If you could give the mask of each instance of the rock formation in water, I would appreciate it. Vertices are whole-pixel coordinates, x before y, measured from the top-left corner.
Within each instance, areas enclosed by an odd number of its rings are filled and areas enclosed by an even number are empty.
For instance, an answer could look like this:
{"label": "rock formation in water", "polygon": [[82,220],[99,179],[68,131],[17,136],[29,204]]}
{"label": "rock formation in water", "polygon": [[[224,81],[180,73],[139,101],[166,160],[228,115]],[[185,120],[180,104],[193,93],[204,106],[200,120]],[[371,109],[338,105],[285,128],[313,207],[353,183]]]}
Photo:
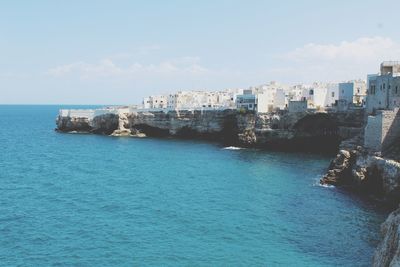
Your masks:
{"label": "rock formation in water", "polygon": [[[354,138],[342,142],[340,146],[340,151],[332,161],[326,174],[321,180],[321,184],[329,184],[339,186],[345,186],[365,194],[371,195],[381,200],[389,208],[394,208],[398,206],[400,202],[400,164],[398,160],[399,153],[376,153],[369,151],[363,147],[363,139],[360,134]],[[381,226],[382,239],[375,253],[373,261],[373,266],[400,266],[400,248],[399,244],[400,226],[400,209],[391,213],[385,222]]]}
{"label": "rock formation in water", "polygon": [[342,143],[339,152],[332,161],[326,175],[321,179],[321,183],[339,186],[349,186],[364,193],[371,194],[377,197],[391,205],[397,205],[400,201],[400,162],[382,156],[378,153],[372,153],[363,148],[355,139]]}

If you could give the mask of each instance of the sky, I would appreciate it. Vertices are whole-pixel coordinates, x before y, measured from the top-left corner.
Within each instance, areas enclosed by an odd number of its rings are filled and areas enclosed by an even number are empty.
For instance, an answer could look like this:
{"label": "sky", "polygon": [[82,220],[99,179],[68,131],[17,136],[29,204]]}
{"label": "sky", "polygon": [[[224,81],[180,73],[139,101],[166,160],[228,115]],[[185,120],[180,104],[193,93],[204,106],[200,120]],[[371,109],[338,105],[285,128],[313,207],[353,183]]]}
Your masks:
{"label": "sky", "polygon": [[371,0],[304,0],[300,1],[214,0],[190,1],[177,0],[107,1],[98,0],[32,1],[14,0],[0,2],[0,104],[137,104],[147,95],[163,94],[181,90],[222,90],[228,88],[245,88],[273,81],[291,84],[324,81],[338,82],[354,79],[366,79],[366,74],[378,73],[380,62],[386,60],[400,60],[400,42],[399,21],[400,0]]}

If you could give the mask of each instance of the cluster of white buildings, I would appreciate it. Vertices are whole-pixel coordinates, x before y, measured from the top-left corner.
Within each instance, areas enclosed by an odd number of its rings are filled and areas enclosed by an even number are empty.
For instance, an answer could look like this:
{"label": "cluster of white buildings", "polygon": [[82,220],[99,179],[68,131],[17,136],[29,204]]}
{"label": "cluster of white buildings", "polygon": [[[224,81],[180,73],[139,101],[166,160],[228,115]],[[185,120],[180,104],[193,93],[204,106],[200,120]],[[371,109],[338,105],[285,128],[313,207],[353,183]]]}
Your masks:
{"label": "cluster of white buildings", "polygon": [[235,102],[236,96],[243,91],[239,89],[228,89],[224,91],[209,92],[205,91],[180,91],[167,95],[157,95],[151,96],[144,98],[142,104],[142,108],[147,109],[201,109],[210,108],[214,109],[219,108],[235,108],[236,106]]}
{"label": "cluster of white buildings", "polygon": [[270,112],[276,110],[288,110],[292,112],[298,112],[309,109],[315,109],[320,110],[329,107],[336,106],[345,109],[352,105],[363,106],[365,102],[366,90],[366,82],[361,80],[355,80],[341,83],[323,83],[317,82],[307,86],[303,84],[291,86],[274,82],[244,89],[229,89],[222,91],[211,92],[203,91],[181,91],[167,95],[156,95],[147,97],[143,99],[142,108],[147,109],[200,109],[211,108],[213,109],[236,108],[240,110],[248,110],[263,113]]}

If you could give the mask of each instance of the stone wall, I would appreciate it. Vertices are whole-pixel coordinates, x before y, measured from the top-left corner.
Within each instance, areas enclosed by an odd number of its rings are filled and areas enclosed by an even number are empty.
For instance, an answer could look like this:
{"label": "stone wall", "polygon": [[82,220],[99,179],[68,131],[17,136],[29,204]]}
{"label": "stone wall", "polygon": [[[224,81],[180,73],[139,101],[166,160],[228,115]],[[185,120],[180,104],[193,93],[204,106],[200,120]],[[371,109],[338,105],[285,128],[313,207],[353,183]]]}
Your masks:
{"label": "stone wall", "polygon": [[375,116],[368,116],[367,123],[364,132],[364,147],[372,151],[379,151],[381,150],[382,140],[382,114],[378,114]]}
{"label": "stone wall", "polygon": [[385,151],[400,138],[400,118],[399,109],[396,108],[395,110],[385,110],[377,111],[376,116],[368,116],[367,123],[364,134],[364,147],[373,151]]}
{"label": "stone wall", "polygon": [[391,111],[382,111],[382,150],[383,152],[389,148],[400,136],[400,117],[399,110],[397,107],[395,110]]}
{"label": "stone wall", "polygon": [[289,101],[288,105],[288,109],[290,113],[306,112],[307,110],[307,101]]}

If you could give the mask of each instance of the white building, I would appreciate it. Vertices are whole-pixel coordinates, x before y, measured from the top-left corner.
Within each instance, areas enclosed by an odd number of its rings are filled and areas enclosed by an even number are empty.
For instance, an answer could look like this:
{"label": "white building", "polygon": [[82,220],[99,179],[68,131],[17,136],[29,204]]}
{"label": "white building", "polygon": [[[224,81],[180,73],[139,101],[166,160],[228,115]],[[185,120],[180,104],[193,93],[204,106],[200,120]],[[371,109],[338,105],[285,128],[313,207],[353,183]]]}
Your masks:
{"label": "white building", "polygon": [[310,101],[310,105],[315,108],[322,108],[332,106],[338,99],[338,84],[334,83],[320,83],[314,82],[316,83],[313,83],[309,90],[309,95],[305,97],[306,99]]}
{"label": "white building", "polygon": [[372,113],[376,110],[383,110],[385,109],[392,110],[397,107],[400,107],[400,62],[396,61],[390,61],[386,62],[383,62],[380,67],[380,74],[376,75],[368,75],[368,88],[366,102],[366,108],[368,113]]}
{"label": "white building", "polygon": [[256,95],[260,95],[259,97],[264,99],[261,101],[264,107],[258,107],[261,109],[271,111],[275,109],[285,109],[287,105],[288,98],[291,88],[287,85],[282,84],[272,81],[273,82],[256,87]]}
{"label": "white building", "polygon": [[255,94],[254,94],[252,89],[248,89],[250,90],[243,90],[243,94],[239,95],[237,95],[236,99],[236,103],[237,109],[242,110],[256,111],[257,105],[257,99]]}
{"label": "white building", "polygon": [[286,108],[288,103],[287,102],[287,96],[284,90],[285,89],[277,89],[275,93],[274,100],[273,99],[273,104],[274,108],[284,109]]}
{"label": "white building", "polygon": [[288,93],[288,100],[299,101],[303,99],[310,99],[310,87],[302,84],[298,84],[291,87],[289,92]]}
{"label": "white building", "polygon": [[235,108],[236,104],[235,102],[238,89],[232,89],[230,90],[213,92],[201,91],[181,91],[171,94],[167,95],[167,108],[172,109],[190,109],[213,108]]}
{"label": "white building", "polygon": [[400,137],[400,114],[399,110],[400,104],[400,62],[394,61],[382,62],[380,66],[380,73],[377,75],[368,75],[368,87],[366,100],[367,122],[364,132],[364,146],[373,151],[381,151],[383,154],[392,148]]}
{"label": "white building", "polygon": [[253,111],[260,113],[264,113],[272,111],[274,106],[273,106],[275,94],[271,93],[271,90],[260,90],[260,88],[249,88],[251,89],[243,90],[243,95],[237,95],[236,99],[236,103],[237,109],[243,109]]}
{"label": "white building", "polygon": [[352,81],[341,83],[339,83],[339,100],[343,100],[347,102],[348,104],[352,104],[363,105],[365,101],[366,93],[366,84],[363,80],[360,80],[356,81]]}
{"label": "white building", "polygon": [[156,96],[151,96],[144,98],[142,104],[143,108],[148,108],[146,109],[153,108],[167,108],[167,104],[168,100],[166,96],[162,95],[154,95]]}

